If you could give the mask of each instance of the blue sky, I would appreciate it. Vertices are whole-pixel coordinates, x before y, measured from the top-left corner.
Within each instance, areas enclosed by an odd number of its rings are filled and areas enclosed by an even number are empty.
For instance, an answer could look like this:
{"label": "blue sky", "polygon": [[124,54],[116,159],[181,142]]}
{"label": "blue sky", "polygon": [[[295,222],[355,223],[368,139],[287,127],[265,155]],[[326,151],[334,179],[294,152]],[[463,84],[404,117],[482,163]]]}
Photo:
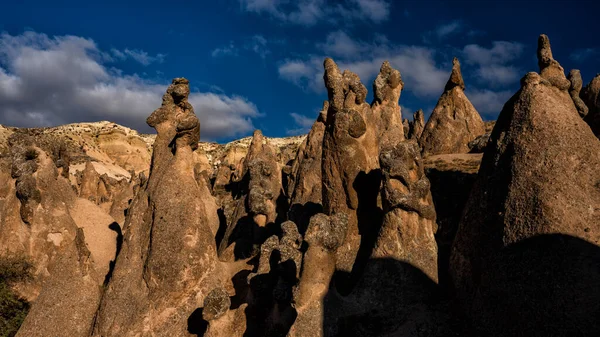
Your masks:
{"label": "blue sky", "polygon": [[326,97],[322,79],[324,56],[333,57],[340,67],[357,72],[369,90],[382,62],[387,59],[401,72],[405,85],[400,101],[405,117],[420,107],[429,114],[437,102],[451,69],[451,60],[455,55],[461,60],[468,96],[485,119],[495,119],[503,104],[519,87],[519,80],[527,71],[538,71],[535,55],[537,36],[542,33],[549,35],[555,57],[567,71],[580,68],[585,84],[600,70],[600,44],[596,22],[600,6],[593,1],[418,1],[358,0],[331,1],[317,0],[218,0],[208,1],[154,2],[13,1],[2,5],[0,16],[0,124],[20,126],[44,126],[83,121],[111,120],[148,133],[152,131],[145,123],[145,118],[160,105],[160,99],[171,78],[183,76],[190,80],[193,92],[190,99],[202,123],[201,134],[203,140],[225,141],[249,135],[257,128],[270,137],[306,133]]}

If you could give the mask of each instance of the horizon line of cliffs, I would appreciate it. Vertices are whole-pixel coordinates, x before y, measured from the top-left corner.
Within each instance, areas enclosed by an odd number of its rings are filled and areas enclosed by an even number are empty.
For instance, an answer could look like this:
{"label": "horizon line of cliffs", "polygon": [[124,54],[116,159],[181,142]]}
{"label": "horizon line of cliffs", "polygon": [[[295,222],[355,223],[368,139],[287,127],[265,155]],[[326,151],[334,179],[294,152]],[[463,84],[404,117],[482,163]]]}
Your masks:
{"label": "horizon line of cliffs", "polygon": [[[7,139],[9,154],[0,158],[0,257],[25,256],[32,265],[31,278],[10,283],[11,290],[32,304],[16,336],[104,336],[291,336],[600,336],[600,74],[584,88],[578,70],[566,72],[553,57],[547,35],[539,36],[537,54],[540,73],[530,72],[521,79],[521,87],[505,104],[491,132],[467,97],[458,59],[454,58],[451,75],[427,123],[421,110],[415,112],[413,121],[401,120],[399,101],[404,85],[400,72],[385,61],[373,83],[373,103],[366,103],[367,90],[357,75],[347,69],[342,72],[330,57],[324,60],[324,83],[329,96],[306,138],[291,154],[276,147],[257,130],[245,150],[229,147],[218,159],[219,165],[209,165],[205,153],[199,150],[200,123],[189,100],[189,81],[176,77],[163,95],[162,104],[146,120],[157,132],[150,154],[143,145],[114,137],[101,148],[74,146],[62,136],[17,129]],[[114,155],[112,171],[97,163]],[[137,160],[121,150],[125,145],[136,149]]]}

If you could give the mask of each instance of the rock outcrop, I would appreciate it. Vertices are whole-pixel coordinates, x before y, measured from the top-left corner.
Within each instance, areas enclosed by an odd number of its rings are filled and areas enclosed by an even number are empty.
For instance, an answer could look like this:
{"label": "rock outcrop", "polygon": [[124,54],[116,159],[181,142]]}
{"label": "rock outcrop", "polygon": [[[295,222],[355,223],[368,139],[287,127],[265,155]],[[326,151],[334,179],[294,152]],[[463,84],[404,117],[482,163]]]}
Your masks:
{"label": "rock outcrop", "polygon": [[417,141],[419,140],[424,129],[425,125],[424,113],[423,113],[422,109],[418,109],[413,115],[413,121],[410,122],[409,127],[409,134],[408,139],[413,139]]}
{"label": "rock outcrop", "polygon": [[569,83],[570,81],[569,93],[578,111],[579,115],[583,118],[588,114],[589,110],[586,105],[580,97],[581,90],[583,86],[583,83],[580,71],[576,69],[574,69],[569,72],[568,77]]}
{"label": "rock outcrop", "polygon": [[136,194],[123,229],[123,243],[111,278],[104,293],[94,329],[95,334],[102,336],[133,336],[148,332],[155,336],[188,336],[187,320],[211,289],[215,288],[219,281],[214,228],[219,225],[207,223],[212,218],[205,208],[202,200],[212,198],[204,180],[195,179],[193,151],[197,146],[199,137],[199,122],[188,99],[189,83],[186,79],[176,78],[168,88],[160,108],[154,111],[146,122],[158,131],[153,147],[152,161],[149,178]]}
{"label": "rock outcrop", "polygon": [[600,143],[580,117],[571,97],[559,64],[552,59],[547,36],[541,35],[539,42],[538,55],[542,74],[528,73],[521,81],[521,88],[505,105],[492,133],[489,145],[484,154],[480,170],[462,218],[452,250],[451,263],[451,275],[458,294],[478,333],[491,336],[596,335],[600,332],[600,325],[596,319],[600,314],[600,291],[594,286],[600,279],[600,270],[596,267],[600,262],[600,191],[597,186],[600,179]]}
{"label": "rock outcrop", "polygon": [[374,99],[371,105],[372,114],[379,119],[378,129],[380,145],[400,142],[404,140],[404,128],[401,116],[401,109],[398,102],[402,91],[404,87],[400,72],[392,68],[388,61],[384,61],[376,78],[373,83],[373,87]]}
{"label": "rock outcrop", "polygon": [[[333,59],[327,58],[324,63],[325,72],[324,79],[328,94],[329,102],[323,146],[322,177],[323,181],[323,202],[324,214],[332,216],[343,212],[348,218],[346,241],[336,250],[336,268],[348,272],[353,269],[361,241],[361,235],[359,231],[359,222],[366,228],[375,228],[378,219],[370,213],[375,203],[380,183],[378,157],[372,154],[377,153],[379,147],[377,126],[380,118],[372,113],[370,105],[365,102],[367,91],[356,74],[346,70],[342,74]],[[403,133],[402,126],[398,115],[398,133]],[[359,213],[365,216],[364,222],[359,220]],[[395,92],[399,93],[399,81]]]}
{"label": "rock outcrop", "polygon": [[464,92],[465,87],[460,68],[460,64],[458,59],[454,58],[452,72],[446,85],[444,91],[425,126],[419,141],[422,151],[424,157],[437,154],[458,153],[465,153],[469,152],[468,143],[485,132],[485,127],[481,117],[466,96]]}
{"label": "rock outcrop", "polygon": [[289,218],[299,226],[299,230],[303,233],[306,229],[309,221],[312,216],[322,211],[322,171],[321,167],[322,159],[322,147],[327,115],[327,111],[329,107],[328,101],[325,101],[322,109],[317,119],[314,123],[306,139],[305,143],[298,151],[292,167],[292,171],[290,185],[290,205]]}
{"label": "rock outcrop", "polygon": [[587,115],[584,120],[588,123],[595,135],[600,139],[600,73],[590,81],[590,83],[581,91],[581,97],[589,109],[589,113]]}

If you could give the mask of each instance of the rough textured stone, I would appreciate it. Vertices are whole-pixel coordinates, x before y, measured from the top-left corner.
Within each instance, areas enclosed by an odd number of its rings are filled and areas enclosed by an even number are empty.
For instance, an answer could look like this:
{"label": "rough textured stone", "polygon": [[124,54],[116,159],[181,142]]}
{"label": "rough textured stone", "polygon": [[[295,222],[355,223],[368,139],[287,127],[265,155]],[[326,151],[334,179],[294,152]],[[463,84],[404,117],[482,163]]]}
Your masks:
{"label": "rough textured stone", "polygon": [[399,71],[392,68],[388,61],[384,61],[381,67],[380,71],[373,84],[374,99],[371,106],[372,112],[379,120],[378,130],[380,144],[396,143],[405,139],[404,134],[404,127],[402,123],[400,104],[398,104],[404,85]]}
{"label": "rough textured stone", "polygon": [[540,69],[540,76],[550,82],[554,86],[561,90],[568,90],[571,84],[566,78],[565,76],[563,67],[553,58],[549,38],[543,34],[538,37],[537,58],[538,56],[538,65]]}
{"label": "rough textured stone", "polygon": [[452,72],[444,91],[425,126],[421,136],[419,139],[419,143],[423,150],[422,154],[425,157],[430,155],[450,153],[465,153],[469,152],[468,143],[485,132],[485,126],[479,114],[475,109],[464,93],[464,82],[460,70],[460,64],[456,58],[454,58]]}
{"label": "rough textured stone", "polygon": [[95,333],[102,336],[133,336],[148,332],[155,336],[187,336],[187,319],[197,307],[197,296],[201,299],[219,284],[216,248],[209,215],[201,199],[212,198],[207,189],[198,185],[206,182],[195,179],[193,150],[197,145],[199,134],[199,122],[188,99],[189,88],[187,79],[174,79],[163,98],[162,106],[151,114],[147,121],[158,132],[153,146],[152,163],[148,182],[141,187],[132,203],[123,230],[123,244],[96,318]]}
{"label": "rough textured stone", "polygon": [[408,139],[413,139],[417,141],[419,140],[424,129],[425,125],[424,113],[423,113],[422,109],[418,109],[413,115],[413,121],[408,125],[410,126]]}
{"label": "rough textured stone", "polygon": [[596,136],[600,138],[600,73],[592,79],[588,85],[583,89],[581,93],[581,97],[589,109],[589,113],[584,119],[589,125]]}
{"label": "rough textured stone", "polygon": [[569,93],[578,111],[579,115],[583,118],[587,115],[589,110],[588,108],[580,97],[581,90],[583,86],[582,78],[579,70],[573,68],[568,75],[568,79],[570,82]]}
{"label": "rough textured stone", "polygon": [[[459,297],[479,332],[494,336],[534,335],[598,335],[600,327],[596,318],[600,313],[600,292],[592,285],[600,279],[600,271],[594,267],[600,261],[597,247],[591,249],[587,246],[600,244],[600,191],[597,186],[600,179],[600,143],[580,118],[571,98],[564,88],[535,73],[529,73],[521,81],[521,89],[505,104],[491,136],[490,143],[484,154],[479,174],[464,212],[452,250],[451,263],[451,275]],[[541,49],[540,66],[548,64],[549,49]]]}
{"label": "rough textured stone", "polygon": [[322,159],[322,147],[325,130],[326,118],[329,103],[325,100],[321,112],[312,127],[306,139],[305,145],[298,150],[297,155],[292,168],[292,175],[290,198],[290,207],[289,218],[297,224],[303,233],[306,229],[310,218],[315,214],[322,211],[322,171],[321,167]]}
{"label": "rough textured stone", "polygon": [[210,321],[217,319],[223,316],[229,309],[231,303],[229,295],[225,289],[221,288],[215,288],[205,297],[202,315],[203,319]]}
{"label": "rough textured stone", "polygon": [[[379,119],[371,110],[370,106],[364,100],[367,92],[357,75],[347,70],[342,73],[332,59],[328,58],[324,62],[325,73],[324,79],[328,94],[329,102],[323,146],[322,176],[323,182],[323,203],[324,213],[328,215],[346,214],[348,222],[346,241],[337,251],[337,268],[346,271],[351,271],[357,256],[361,240],[358,215],[359,201],[365,195],[370,193],[376,195],[379,188],[379,178],[375,173],[379,166],[378,157],[373,154],[378,152],[378,132],[377,127]],[[358,133],[352,131],[358,129],[357,125],[365,125],[363,133],[357,138]],[[402,133],[402,124],[400,123],[397,133]],[[400,93],[398,85],[395,92]],[[369,225],[363,222],[364,227]]]}

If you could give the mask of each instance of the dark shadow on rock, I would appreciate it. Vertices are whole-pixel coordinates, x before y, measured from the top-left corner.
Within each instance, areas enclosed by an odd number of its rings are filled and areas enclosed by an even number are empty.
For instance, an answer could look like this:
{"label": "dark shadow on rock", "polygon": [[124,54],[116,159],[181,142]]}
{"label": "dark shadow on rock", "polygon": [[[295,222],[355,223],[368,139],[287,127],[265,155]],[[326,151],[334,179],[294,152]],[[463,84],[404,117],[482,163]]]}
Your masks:
{"label": "dark shadow on rock", "polygon": [[218,216],[219,220],[219,227],[215,237],[216,247],[219,247],[225,235],[227,228],[227,221],[223,208],[219,208],[217,211]]}
{"label": "dark shadow on rock", "polygon": [[366,261],[362,276],[350,294],[342,296],[337,292],[335,284],[331,286],[329,291],[324,300],[324,336],[331,337],[336,336],[358,336],[362,337],[387,336],[468,336],[459,324],[458,320],[451,316],[450,302],[440,290],[436,283],[419,269],[407,263],[389,258],[384,259],[371,259]]}
{"label": "dark shadow on rock", "polygon": [[344,295],[350,293],[362,276],[367,262],[370,258],[382,225],[383,213],[382,209],[378,202],[381,187],[382,175],[380,170],[374,170],[367,174],[364,172],[360,172],[354,181],[353,186],[358,196],[358,206],[357,210],[358,228],[361,239],[359,250],[351,273],[337,273],[334,277],[334,281],[339,292]]}
{"label": "dark shadow on rock", "polygon": [[311,217],[316,214],[323,212],[323,205],[311,202],[308,202],[304,204],[293,204],[290,208],[288,215],[289,219],[297,225],[299,233],[302,235],[304,235],[308,226]]}
{"label": "dark shadow on rock", "polygon": [[439,284],[447,291],[451,291],[448,268],[449,266],[450,250],[455,237],[462,214],[474,183],[478,173],[470,173],[454,170],[439,170],[435,168],[429,168],[425,170],[426,175],[430,182],[432,197],[436,213],[436,221],[438,228],[435,238],[438,246],[438,272]]}
{"label": "dark shadow on rock", "polygon": [[596,245],[575,237],[559,234],[537,236],[506,247],[489,259],[483,272],[471,307],[467,307],[466,313],[471,313],[473,324],[479,333],[488,336],[600,336],[600,248]]}
{"label": "dark shadow on rock", "polygon": [[123,236],[122,231],[120,225],[116,222],[114,222],[109,225],[109,229],[116,232],[117,233],[115,258],[109,262],[109,270],[104,280],[103,285],[107,286],[113,274],[117,258],[120,252],[122,246],[123,240]]}
{"label": "dark shadow on rock", "polygon": [[208,321],[204,320],[202,316],[203,308],[197,308],[189,317],[187,322],[189,327],[187,329],[189,333],[201,337],[205,334],[208,328]]}
{"label": "dark shadow on rock", "polygon": [[281,256],[279,250],[274,250],[271,254],[269,262],[270,266],[269,273],[254,276],[250,281],[250,288],[251,292],[249,304],[245,311],[247,327],[243,337],[256,337],[260,336],[271,337],[285,337],[288,333],[296,318],[297,314],[291,303],[293,286],[297,283],[296,274],[296,267],[293,261],[289,260],[280,263]]}

